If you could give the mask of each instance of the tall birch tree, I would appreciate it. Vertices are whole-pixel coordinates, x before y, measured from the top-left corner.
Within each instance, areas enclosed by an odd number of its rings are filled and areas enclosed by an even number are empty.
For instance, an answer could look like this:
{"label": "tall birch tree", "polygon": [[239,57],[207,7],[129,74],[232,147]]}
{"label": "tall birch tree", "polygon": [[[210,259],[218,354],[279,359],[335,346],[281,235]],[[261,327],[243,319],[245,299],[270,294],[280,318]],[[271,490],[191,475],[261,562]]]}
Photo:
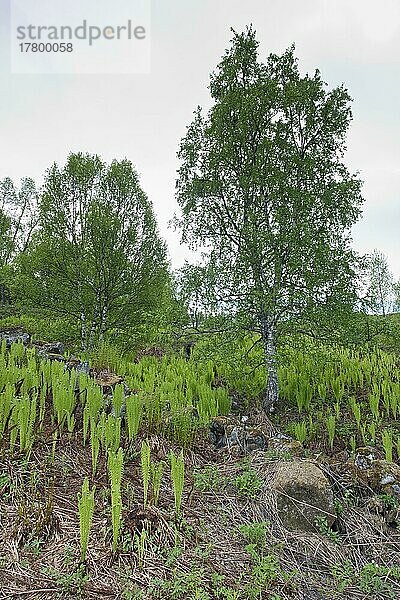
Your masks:
{"label": "tall birch tree", "polygon": [[346,136],[351,119],[350,96],[343,86],[328,90],[318,70],[312,76],[300,74],[293,46],[281,56],[270,54],[265,63],[259,60],[255,31],[250,27],[243,33],[233,33],[231,44],[210,79],[211,107],[206,114],[199,106],[182,141],[178,155],[180,162],[177,183],[177,199],[182,213],[177,222],[182,230],[182,239],[194,249],[202,250],[222,312],[231,316],[231,320],[259,336],[264,351],[266,375],[266,387],[262,405],[270,411],[279,397],[276,362],[277,340],[289,324],[313,314],[321,307],[333,306],[352,299],[355,256],[351,249],[350,228],[359,217],[362,200],[360,180],[348,170],[343,161]]}

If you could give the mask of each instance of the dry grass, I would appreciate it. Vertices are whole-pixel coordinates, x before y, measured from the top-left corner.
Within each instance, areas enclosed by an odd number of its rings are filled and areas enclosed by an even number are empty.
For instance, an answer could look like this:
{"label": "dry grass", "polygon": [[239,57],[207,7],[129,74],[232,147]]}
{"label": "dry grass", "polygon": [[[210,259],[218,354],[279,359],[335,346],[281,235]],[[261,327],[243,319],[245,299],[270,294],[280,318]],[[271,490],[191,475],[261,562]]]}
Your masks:
{"label": "dry grass", "polygon": [[[270,521],[266,552],[275,553],[286,576],[278,576],[269,593],[265,592],[260,598],[272,598],[272,591],[282,599],[304,600],[389,598],[387,591],[377,591],[369,595],[352,582],[341,593],[332,575],[332,569],[349,561],[357,572],[367,563],[375,561],[390,568],[399,565],[400,536],[395,529],[388,528],[381,517],[370,512],[363,506],[347,506],[340,520],[340,543],[334,543],[325,535],[286,531],[280,520],[269,484],[278,463],[260,450],[250,455],[251,466],[263,483],[257,499],[240,499],[232,482],[243,469],[243,460],[223,451],[216,452],[202,432],[198,434],[195,444],[185,453],[187,474],[183,503],[184,523],[177,529],[174,519],[173,491],[167,467],[163,476],[159,506],[142,510],[142,486],[139,468],[140,439],[131,447],[127,447],[124,476],[124,523],[121,547],[117,555],[112,555],[108,486],[104,458],[100,457],[97,477],[92,481],[90,447],[82,448],[80,435],[69,437],[65,434],[58,443],[54,463],[50,460],[51,446],[44,438],[36,445],[29,464],[3,449],[0,462],[0,472],[7,475],[0,489],[0,599],[48,600],[62,598],[101,598],[137,600],[132,591],[136,588],[144,591],[144,598],[191,598],[188,592],[173,596],[168,592],[155,596],[149,591],[155,579],[171,580],[178,575],[183,577],[201,569],[204,589],[211,588],[213,572],[225,576],[224,585],[242,589],[250,582],[251,561],[238,527],[257,521]],[[79,553],[79,526],[76,497],[86,475],[96,486],[96,505],[86,564],[88,578],[81,591],[71,577],[78,567]],[[208,465],[217,467],[221,483],[214,489],[200,491],[194,484],[192,470]],[[153,434],[149,439],[153,460],[166,460],[171,449],[178,450],[170,441]],[[132,540],[145,526],[150,535],[142,565]],[[345,487],[334,468],[325,464],[324,469],[340,497]],[[395,597],[400,597],[400,583],[391,579],[390,585]]]}

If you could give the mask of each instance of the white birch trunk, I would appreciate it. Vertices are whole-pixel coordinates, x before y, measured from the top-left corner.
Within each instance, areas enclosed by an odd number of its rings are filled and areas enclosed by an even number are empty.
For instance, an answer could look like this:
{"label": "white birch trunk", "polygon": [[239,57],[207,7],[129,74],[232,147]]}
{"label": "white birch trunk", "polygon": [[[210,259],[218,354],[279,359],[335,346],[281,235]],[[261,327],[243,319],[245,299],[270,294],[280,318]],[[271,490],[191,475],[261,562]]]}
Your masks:
{"label": "white birch trunk", "polygon": [[100,323],[99,338],[100,344],[103,340],[105,331],[107,330],[107,307],[104,303],[101,313]]}
{"label": "white birch trunk", "polygon": [[265,412],[269,413],[274,411],[278,403],[279,397],[279,392],[276,357],[276,333],[275,326],[271,319],[266,315],[261,315],[261,321],[262,341],[263,341],[265,360],[265,366],[267,374],[267,383],[266,388],[262,402],[262,405]]}

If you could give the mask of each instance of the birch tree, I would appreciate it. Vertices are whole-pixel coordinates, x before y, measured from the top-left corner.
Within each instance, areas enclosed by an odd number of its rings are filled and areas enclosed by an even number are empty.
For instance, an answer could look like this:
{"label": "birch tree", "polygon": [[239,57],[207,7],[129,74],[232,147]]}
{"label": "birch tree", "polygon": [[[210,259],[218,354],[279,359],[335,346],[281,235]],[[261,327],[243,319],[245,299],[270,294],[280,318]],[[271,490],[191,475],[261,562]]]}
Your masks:
{"label": "birch tree", "polygon": [[7,258],[11,250],[12,246],[11,219],[4,211],[0,209],[0,305],[9,304],[9,295],[7,286],[8,272]]}
{"label": "birch tree", "polygon": [[34,181],[28,177],[21,180],[20,188],[16,187],[11,179],[7,177],[0,182],[0,304],[10,304],[11,298],[9,287],[14,278],[13,263],[17,256],[26,250],[38,222],[37,203],[38,195]]}
{"label": "birch tree", "polygon": [[159,237],[151,204],[141,188],[135,171],[128,160],[116,161],[107,166],[98,156],[71,153],[64,168],[54,164],[47,172],[40,204],[40,227],[23,266],[26,277],[28,294],[34,305],[73,319],[80,324],[82,347],[88,350],[101,341],[110,329],[125,329],[141,322],[147,322],[156,308],[168,276],[165,245]]}
{"label": "birch tree", "polygon": [[16,187],[11,179],[7,177],[0,182],[0,211],[8,217],[9,221],[9,238],[8,251],[3,260],[8,264],[19,253],[26,250],[37,226],[39,217],[38,212],[38,192],[34,181],[30,178],[23,178],[19,187]]}
{"label": "birch tree", "polygon": [[395,281],[394,277],[390,270],[386,256],[382,253],[375,249],[373,253],[367,258],[366,275],[367,280],[366,284],[367,288],[366,292],[366,296],[364,300],[367,308],[370,312],[384,316],[396,310],[398,301],[397,297],[398,285]]}
{"label": "birch tree", "polygon": [[361,181],[349,172],[343,161],[346,135],[351,120],[350,97],[343,85],[329,91],[318,70],[312,75],[301,75],[293,46],[281,56],[271,54],[264,63],[258,58],[258,44],[253,28],[239,34],[234,32],[231,44],[210,79],[211,107],[206,113],[198,107],[182,141],[178,155],[180,162],[177,183],[177,200],[181,210],[177,223],[181,228],[183,241],[202,251],[208,272],[213,272],[214,290],[224,313],[230,314],[232,323],[238,323],[260,339],[265,356],[266,384],[263,405],[267,411],[277,404],[279,394],[276,364],[277,342],[282,331],[297,319],[314,314],[318,307],[334,306],[352,299],[355,256],[350,247],[350,228],[360,215]]}

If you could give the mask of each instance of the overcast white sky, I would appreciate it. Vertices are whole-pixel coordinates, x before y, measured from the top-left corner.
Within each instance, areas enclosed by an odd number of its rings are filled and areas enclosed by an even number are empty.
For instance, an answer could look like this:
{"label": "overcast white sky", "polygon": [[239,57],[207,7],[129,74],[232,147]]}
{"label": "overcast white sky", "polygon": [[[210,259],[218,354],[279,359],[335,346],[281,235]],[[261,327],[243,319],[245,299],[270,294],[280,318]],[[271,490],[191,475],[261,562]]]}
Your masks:
{"label": "overcast white sky", "polygon": [[[245,0],[152,0],[152,67],[149,75],[9,75],[7,51],[8,8],[10,0],[0,0],[2,56],[0,60],[0,179],[8,175],[16,181],[27,175],[41,182],[44,171],[55,161],[63,163],[70,151],[85,151],[99,154],[106,160],[128,157],[138,169],[143,187],[154,204],[162,234],[167,239],[173,266],[179,266],[188,254],[167,224],[176,209],[174,193],[178,145],[197,105],[208,105],[208,74],[214,69],[229,42],[231,26],[239,31],[252,22],[258,32],[261,56],[265,57],[271,52],[281,52],[294,41],[302,70],[312,72],[317,66],[330,87],[344,82],[354,100],[353,109],[354,118],[349,137],[347,161],[351,169],[360,171],[366,200],[363,219],[354,229],[354,245],[360,252],[367,252],[377,248],[386,254],[396,277],[400,277],[400,160],[400,0]],[[97,0],[81,0],[92,4]]]}

